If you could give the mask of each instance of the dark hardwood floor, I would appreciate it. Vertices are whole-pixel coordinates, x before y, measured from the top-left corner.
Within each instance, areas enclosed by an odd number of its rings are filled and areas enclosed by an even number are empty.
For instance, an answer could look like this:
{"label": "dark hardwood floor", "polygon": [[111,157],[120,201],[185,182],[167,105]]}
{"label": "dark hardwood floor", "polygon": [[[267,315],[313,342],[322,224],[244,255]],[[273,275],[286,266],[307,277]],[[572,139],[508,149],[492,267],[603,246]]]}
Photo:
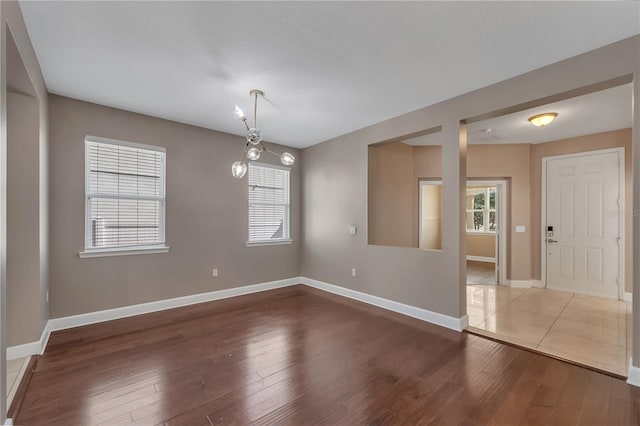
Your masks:
{"label": "dark hardwood floor", "polygon": [[640,390],[629,386],[621,380],[469,334],[459,333],[306,287],[296,286],[277,290],[161,312],[53,333],[45,354],[39,360],[15,423],[31,425],[120,424],[215,425],[220,424],[324,425],[399,424],[481,425],[554,424],[616,425],[637,424],[640,414]]}

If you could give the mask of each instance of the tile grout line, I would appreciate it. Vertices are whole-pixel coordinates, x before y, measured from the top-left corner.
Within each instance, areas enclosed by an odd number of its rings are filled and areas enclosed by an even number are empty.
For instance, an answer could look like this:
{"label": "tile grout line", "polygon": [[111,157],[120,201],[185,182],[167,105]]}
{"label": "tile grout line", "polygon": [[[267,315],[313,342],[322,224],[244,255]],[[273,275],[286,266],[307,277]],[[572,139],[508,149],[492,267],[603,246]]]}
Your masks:
{"label": "tile grout line", "polygon": [[542,342],[547,336],[548,334],[556,323],[571,301],[575,297],[575,293],[572,293],[572,295],[557,316],[553,322],[549,327],[542,338],[541,339],[536,346],[536,349],[540,349],[540,346]]}

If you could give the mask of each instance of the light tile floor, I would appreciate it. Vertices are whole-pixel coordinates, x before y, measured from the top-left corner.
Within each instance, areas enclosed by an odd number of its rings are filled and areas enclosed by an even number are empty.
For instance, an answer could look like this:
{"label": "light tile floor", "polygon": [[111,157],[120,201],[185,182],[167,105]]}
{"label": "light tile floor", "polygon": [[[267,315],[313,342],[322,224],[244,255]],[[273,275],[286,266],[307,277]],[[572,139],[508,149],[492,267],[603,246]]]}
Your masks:
{"label": "light tile floor", "polygon": [[538,288],[522,289],[491,285],[467,285],[467,309],[471,331],[516,344],[576,362],[626,376],[631,349],[631,303]]}
{"label": "light tile floor", "polygon": [[12,388],[16,381],[23,364],[27,361],[27,357],[7,361],[7,373],[6,377],[7,383],[7,394],[8,396]]}
{"label": "light tile floor", "polygon": [[467,284],[496,284],[495,264],[488,262],[483,262],[467,260]]}

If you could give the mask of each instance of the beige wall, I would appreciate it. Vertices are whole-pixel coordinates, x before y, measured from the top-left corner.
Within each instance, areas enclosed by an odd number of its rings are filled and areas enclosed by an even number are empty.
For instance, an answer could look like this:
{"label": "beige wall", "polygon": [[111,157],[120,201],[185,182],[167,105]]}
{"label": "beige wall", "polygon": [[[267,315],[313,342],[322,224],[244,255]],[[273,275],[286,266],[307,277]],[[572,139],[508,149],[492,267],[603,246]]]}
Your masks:
{"label": "beige wall", "polygon": [[[532,181],[531,190],[532,230],[533,239],[532,244],[532,269],[534,279],[540,279],[541,268],[540,263],[542,234],[540,226],[541,222],[541,184],[542,158],[546,157],[620,147],[625,147],[625,205],[628,212],[632,210],[633,203],[632,190],[632,129],[625,129],[615,131],[532,145],[531,158]],[[632,271],[633,267],[632,244],[632,234],[633,218],[632,214],[625,214],[625,232],[627,236],[625,240],[625,288],[627,292],[632,292]]]}
{"label": "beige wall", "polygon": [[[466,244],[463,228],[463,189],[466,184],[467,156],[473,154],[474,146],[467,147],[465,135],[460,136],[460,120],[476,120],[547,104],[570,94],[577,94],[585,87],[634,73],[640,74],[640,35],[422,109],[377,124],[308,148],[303,151],[302,179],[304,188],[303,199],[304,235],[302,270],[304,276],[457,317],[465,313],[465,279],[464,260]],[[367,225],[367,173],[368,145],[404,138],[442,125],[443,141],[443,252],[432,252],[412,248],[369,245],[365,235],[348,235],[348,225],[357,225],[361,230]],[[526,145],[511,148],[518,161],[509,160],[513,175],[522,175],[523,182],[509,182],[514,197],[509,230],[516,225],[526,225],[526,232],[510,235],[511,245],[522,248],[511,260],[512,279],[530,279],[532,270],[530,201],[529,196],[531,159],[525,155],[518,156],[516,151],[531,149]],[[480,176],[486,168],[469,164],[468,176],[498,178],[502,176]],[[358,268],[358,277],[350,277],[353,266]],[[640,135],[635,134],[634,146],[640,145]],[[640,346],[634,358],[640,366]],[[640,315],[636,315],[633,322],[640,328]]]}
{"label": "beige wall", "polygon": [[482,235],[467,233],[466,239],[467,241],[467,255],[472,256],[486,257],[491,258],[495,258],[495,247],[496,249],[495,235],[488,235],[482,234]]}
{"label": "beige wall", "polygon": [[[159,119],[62,97],[50,95],[51,185],[51,318],[83,313],[299,276],[300,272],[300,204],[299,162],[291,168],[291,234],[294,244],[284,245],[247,247],[247,180],[231,177],[231,165],[241,154],[243,147],[242,137]],[[166,147],[167,161],[166,240],[170,249],[169,253],[79,259],[77,255],[84,248],[84,137],[90,135]],[[218,268],[220,276],[213,279],[211,269]],[[278,158],[265,157],[265,161],[272,162]],[[299,151],[291,151],[299,159]]]}
{"label": "beige wall", "polygon": [[417,188],[414,184],[413,167],[413,147],[400,142],[369,147],[369,183],[368,212],[369,244],[396,246],[418,247],[416,228],[415,200]]}
{"label": "beige wall", "polygon": [[40,289],[39,244],[39,155],[38,102],[36,98],[9,92],[7,98],[8,145],[7,150],[7,226],[7,345],[13,346],[39,340],[42,329],[42,319],[39,314]]}
{"label": "beige wall", "polygon": [[[504,144],[502,145],[468,145],[467,160],[467,174],[468,180],[480,179],[507,179],[507,218],[506,222],[507,234],[507,244],[512,249],[507,251],[507,279],[520,280],[531,280],[531,249],[530,202],[529,198],[530,184],[530,144]],[[414,148],[414,174],[416,178],[439,178],[443,172],[439,161],[441,148],[437,146],[420,146]],[[514,233],[515,225],[525,225],[526,233]],[[472,250],[476,250],[478,244],[472,243]],[[466,253],[471,254],[468,247]],[[467,236],[467,245],[469,240]]]}

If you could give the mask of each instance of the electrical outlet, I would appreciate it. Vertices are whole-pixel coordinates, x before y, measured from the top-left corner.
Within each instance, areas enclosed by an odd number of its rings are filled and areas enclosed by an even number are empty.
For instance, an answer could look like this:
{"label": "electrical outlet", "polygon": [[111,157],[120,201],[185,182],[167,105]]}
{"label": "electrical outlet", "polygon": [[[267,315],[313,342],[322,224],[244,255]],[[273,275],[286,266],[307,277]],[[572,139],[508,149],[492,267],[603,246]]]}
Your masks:
{"label": "electrical outlet", "polygon": [[217,268],[213,268],[215,269],[212,269],[212,276],[214,277],[218,277],[219,273]]}
{"label": "electrical outlet", "polygon": [[349,229],[349,233],[352,235],[356,235],[357,231],[357,227],[355,226],[350,226]]}
{"label": "electrical outlet", "polygon": [[357,275],[357,270],[356,268],[352,268],[352,271],[351,272],[353,277],[356,277]]}

